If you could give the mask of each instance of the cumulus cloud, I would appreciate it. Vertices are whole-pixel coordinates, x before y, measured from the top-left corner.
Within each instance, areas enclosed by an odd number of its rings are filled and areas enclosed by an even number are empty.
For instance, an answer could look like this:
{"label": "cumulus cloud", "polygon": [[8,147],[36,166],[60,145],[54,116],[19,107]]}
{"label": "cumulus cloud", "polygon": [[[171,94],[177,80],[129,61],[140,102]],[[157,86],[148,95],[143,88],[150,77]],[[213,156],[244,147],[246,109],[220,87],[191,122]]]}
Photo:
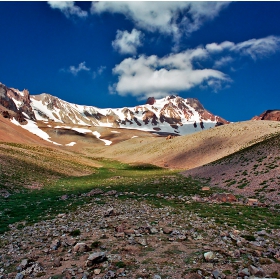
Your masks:
{"label": "cumulus cloud", "polygon": [[83,11],[80,7],[76,6],[74,1],[48,1],[49,6],[53,9],[58,9],[67,17],[76,16],[82,18],[83,18],[87,17],[88,13],[87,11]]}
{"label": "cumulus cloud", "polygon": [[[208,87],[216,91],[220,90],[229,86],[231,81],[230,76],[216,69],[228,66],[239,58],[248,56],[255,60],[266,57],[280,50],[280,37],[272,36],[258,39],[253,39],[238,43],[226,41],[219,44],[216,43],[208,44],[205,47],[201,46],[194,49],[188,49],[179,53],[167,55],[161,58],[155,55],[149,56],[141,55],[137,58],[129,58],[125,59],[119,64],[114,67],[113,74],[118,75],[118,82],[109,88],[110,93],[117,93],[122,96],[129,95],[135,96],[139,99],[144,99],[150,96],[158,98],[174,93],[185,91],[197,86],[204,88]],[[212,67],[204,67],[205,61],[207,64],[212,63]],[[228,67],[224,70],[235,71],[233,68]]]}
{"label": "cumulus cloud", "polygon": [[[193,62],[197,60],[203,60],[208,56],[208,52],[203,48],[185,50],[184,52],[173,54],[160,58],[154,55],[148,57],[143,55],[139,56],[139,58],[128,58],[123,61],[113,69],[113,73],[118,75],[118,81],[114,86],[114,91],[123,96],[130,94],[140,99],[144,99],[150,96],[160,98],[172,93],[188,90],[196,86],[202,85],[206,85],[215,89],[217,86],[221,86],[221,83],[230,81],[230,79],[223,73],[217,70],[211,69],[195,69],[193,66]],[[112,87],[110,87],[110,92],[112,92]]]}
{"label": "cumulus cloud", "polygon": [[207,2],[193,1],[189,2],[185,1],[148,2],[130,1],[125,2],[117,1],[102,1],[98,2],[92,2],[91,13],[100,14],[105,12],[114,13],[119,13],[124,15],[135,24],[135,26],[141,29],[152,32],[158,31],[164,34],[172,35],[177,42],[183,34],[188,35],[197,30],[203,25],[205,21],[210,20],[217,16],[222,9],[229,5],[229,2],[215,2],[211,1]]}
{"label": "cumulus cloud", "polygon": [[137,50],[137,46],[138,47],[142,45],[141,40],[143,36],[142,32],[135,29],[133,29],[130,34],[128,31],[125,31],[117,30],[117,33],[116,38],[112,43],[113,48],[117,51],[122,54],[136,54]]}
{"label": "cumulus cloud", "polygon": [[68,72],[69,72],[75,76],[80,72],[83,71],[90,71],[90,68],[86,67],[85,62],[81,62],[78,66],[79,67],[72,66],[71,65],[67,71]]}
{"label": "cumulus cloud", "polygon": [[250,56],[252,59],[257,60],[255,59],[266,57],[280,50],[280,37],[274,36],[268,36],[268,37],[257,39],[252,39],[236,44],[232,42],[227,41],[220,44],[214,43],[206,45],[206,49],[211,53],[217,53],[225,51],[232,52],[242,55],[246,56]]}

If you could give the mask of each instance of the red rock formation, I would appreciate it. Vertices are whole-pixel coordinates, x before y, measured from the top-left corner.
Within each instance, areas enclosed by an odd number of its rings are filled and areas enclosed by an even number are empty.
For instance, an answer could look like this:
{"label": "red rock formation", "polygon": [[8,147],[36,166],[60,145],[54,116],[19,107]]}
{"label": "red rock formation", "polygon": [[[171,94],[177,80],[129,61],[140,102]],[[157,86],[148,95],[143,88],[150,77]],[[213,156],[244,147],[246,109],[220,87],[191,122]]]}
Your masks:
{"label": "red rock formation", "polygon": [[280,121],[280,110],[266,110],[266,111],[261,114],[261,115],[253,117],[252,120],[265,120],[276,121]]}
{"label": "red rock formation", "polygon": [[157,100],[153,97],[149,97],[146,102],[146,104],[153,105],[156,101]]}

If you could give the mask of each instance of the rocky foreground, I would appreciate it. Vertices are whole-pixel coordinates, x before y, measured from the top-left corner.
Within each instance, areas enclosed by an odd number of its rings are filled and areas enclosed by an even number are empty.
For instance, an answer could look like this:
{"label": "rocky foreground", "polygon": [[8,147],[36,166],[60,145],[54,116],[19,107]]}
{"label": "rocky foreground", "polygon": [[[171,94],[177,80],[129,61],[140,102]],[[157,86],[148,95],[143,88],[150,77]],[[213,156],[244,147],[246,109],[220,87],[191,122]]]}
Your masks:
{"label": "rocky foreground", "polygon": [[103,278],[107,279],[116,278],[211,278],[265,278],[280,277],[280,229],[270,230],[260,230],[255,232],[241,231],[227,225],[217,225],[213,219],[201,218],[194,213],[166,206],[158,208],[146,202],[130,198],[121,199],[122,195],[117,197],[113,196],[94,197],[91,204],[80,207],[76,212],[64,213],[62,209],[60,214],[56,218],[37,223],[31,226],[24,226],[23,223],[11,225],[10,231],[0,236],[0,279],[11,278],[21,279],[26,278]]}

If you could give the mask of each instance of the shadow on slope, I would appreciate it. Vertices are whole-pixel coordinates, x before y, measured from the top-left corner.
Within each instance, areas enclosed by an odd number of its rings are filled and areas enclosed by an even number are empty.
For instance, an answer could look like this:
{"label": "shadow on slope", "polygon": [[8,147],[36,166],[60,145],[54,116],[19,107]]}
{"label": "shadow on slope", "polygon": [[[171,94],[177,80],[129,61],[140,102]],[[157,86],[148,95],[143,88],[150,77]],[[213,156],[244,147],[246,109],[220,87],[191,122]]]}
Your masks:
{"label": "shadow on slope", "polygon": [[280,190],[280,133],[276,133],[258,143],[252,145],[223,158],[206,165],[189,170],[182,173],[184,175],[210,179],[211,185],[219,187],[231,192],[260,200],[269,204],[280,204],[280,197],[279,199]]}

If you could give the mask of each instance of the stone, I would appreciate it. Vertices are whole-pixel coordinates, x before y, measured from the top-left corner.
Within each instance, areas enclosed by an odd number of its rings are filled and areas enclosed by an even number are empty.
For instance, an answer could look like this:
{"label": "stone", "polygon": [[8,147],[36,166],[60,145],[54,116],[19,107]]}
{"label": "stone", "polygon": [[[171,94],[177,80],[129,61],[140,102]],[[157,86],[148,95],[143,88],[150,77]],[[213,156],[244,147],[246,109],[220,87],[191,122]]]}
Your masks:
{"label": "stone", "polygon": [[60,258],[55,258],[53,264],[54,267],[60,267],[61,265],[61,258],[59,257]]}
{"label": "stone", "polygon": [[132,229],[128,229],[124,230],[124,232],[126,235],[130,235],[134,234],[134,230]]}
{"label": "stone", "polygon": [[250,273],[248,269],[249,268],[246,268],[242,269],[242,270],[238,272],[238,276],[243,278],[243,277],[247,276],[248,278],[250,275]]}
{"label": "stone", "polygon": [[62,195],[60,199],[63,200],[67,200],[68,199],[68,195]]}
{"label": "stone", "polygon": [[145,246],[147,245],[147,240],[145,238],[141,238],[137,240],[137,241],[140,245]]}
{"label": "stone", "polygon": [[117,232],[119,233],[115,233],[114,236],[118,238],[124,237],[125,235],[125,233],[123,232]]}
{"label": "stone", "polygon": [[219,279],[217,278],[221,277],[221,275],[219,271],[218,270],[214,270],[212,273],[212,274],[215,279]]}
{"label": "stone", "polygon": [[186,235],[180,235],[179,234],[178,239],[182,241],[187,239]]}
{"label": "stone", "polygon": [[205,191],[209,191],[210,189],[210,187],[202,187],[202,189],[200,190]]}
{"label": "stone", "polygon": [[15,279],[23,279],[24,277],[25,276],[21,273],[17,273],[15,277]]}
{"label": "stone", "polygon": [[89,248],[86,243],[77,243],[74,247],[74,252],[80,252],[80,253],[89,251]]}
{"label": "stone", "polygon": [[161,230],[163,230],[163,233],[168,234],[170,234],[173,230],[173,229],[169,227],[165,227]]}
{"label": "stone", "polygon": [[107,258],[107,257],[105,252],[99,252],[91,254],[90,254],[86,262],[86,266],[90,267],[91,266],[94,264],[100,263],[106,260]]}
{"label": "stone", "polygon": [[156,273],[153,277],[153,279],[161,279],[161,276],[157,274]]}
{"label": "stone", "polygon": [[21,266],[23,270],[27,268],[29,263],[30,263],[30,260],[28,259],[23,259],[21,262],[20,266]]}
{"label": "stone", "polygon": [[116,214],[113,207],[109,208],[105,213],[104,216],[107,217],[111,216],[115,216]]}
{"label": "stone", "polygon": [[215,258],[215,254],[211,251],[204,253],[204,257],[205,261],[209,262],[213,260]]}
{"label": "stone", "polygon": [[94,273],[95,275],[99,275],[101,273],[101,269],[94,269]]}
{"label": "stone", "polygon": [[149,227],[149,231],[151,234],[155,234],[158,233],[158,230],[154,227],[150,228]]}
{"label": "stone", "polygon": [[258,268],[252,265],[249,266],[249,271],[251,274],[252,275],[258,277],[264,277],[265,275],[264,271],[260,268]]}
{"label": "stone", "polygon": [[88,279],[89,273],[88,272],[84,272],[82,278],[83,279]]}
{"label": "stone", "polygon": [[105,277],[103,278],[107,279],[111,279],[116,278],[116,273],[114,271],[110,270],[105,274]]}
{"label": "stone", "polygon": [[60,247],[61,243],[60,240],[56,239],[51,243],[51,248],[52,250],[56,250]]}

